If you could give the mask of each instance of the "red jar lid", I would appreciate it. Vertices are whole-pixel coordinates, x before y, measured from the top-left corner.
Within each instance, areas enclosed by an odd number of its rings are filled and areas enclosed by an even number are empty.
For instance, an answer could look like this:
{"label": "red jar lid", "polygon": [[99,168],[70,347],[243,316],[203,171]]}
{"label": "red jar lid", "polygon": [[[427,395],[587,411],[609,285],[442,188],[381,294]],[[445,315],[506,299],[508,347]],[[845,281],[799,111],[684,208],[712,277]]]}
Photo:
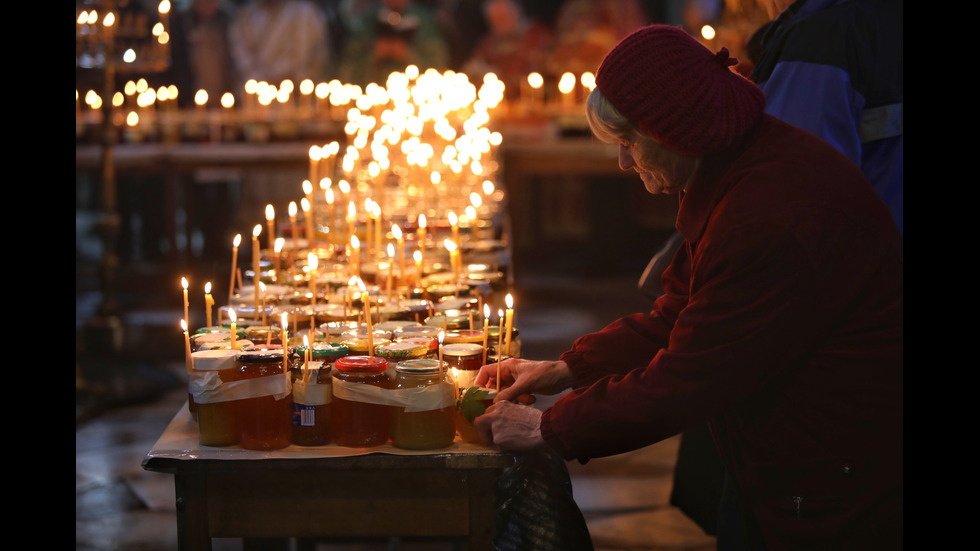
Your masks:
{"label": "red jar lid", "polygon": [[366,372],[383,371],[387,369],[389,364],[388,359],[378,356],[345,356],[347,357],[338,358],[335,364],[336,368],[343,371],[355,371]]}

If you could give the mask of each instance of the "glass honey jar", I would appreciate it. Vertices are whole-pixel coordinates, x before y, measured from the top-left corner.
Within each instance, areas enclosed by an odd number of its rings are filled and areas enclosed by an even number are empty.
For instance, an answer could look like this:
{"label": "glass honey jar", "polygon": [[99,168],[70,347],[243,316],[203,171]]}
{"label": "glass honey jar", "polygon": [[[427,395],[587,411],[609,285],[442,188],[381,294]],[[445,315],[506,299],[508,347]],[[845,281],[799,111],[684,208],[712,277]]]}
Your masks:
{"label": "glass honey jar", "polygon": [[453,383],[446,378],[446,367],[437,360],[425,359],[404,360],[395,364],[394,387],[399,405],[391,408],[392,413],[390,433],[392,444],[399,448],[413,450],[423,450],[444,448],[450,446],[454,441],[456,432],[455,417],[455,393]]}
{"label": "glass honey jar", "polygon": [[316,446],[330,444],[330,431],[332,392],[332,380],[331,371],[337,358],[347,355],[347,347],[338,343],[315,342],[310,353],[312,359],[308,362],[303,359],[308,351],[306,346],[296,346],[297,357],[291,368],[292,384],[292,444],[302,446]]}
{"label": "glass honey jar", "polygon": [[242,448],[254,450],[272,450],[290,446],[292,425],[292,402],[289,383],[284,365],[283,350],[275,344],[267,347],[252,346],[241,351],[237,357],[234,379],[238,381],[248,381],[248,385],[243,385],[243,397],[236,401],[236,413],[239,425],[239,443]]}
{"label": "glass honey jar", "polygon": [[217,350],[203,350],[193,353],[193,361],[194,367],[190,375],[190,384],[193,400],[197,405],[199,436],[199,443],[204,446],[230,446],[239,443],[239,429],[237,421],[236,406],[230,384],[235,379],[236,359],[239,354],[237,350]]}
{"label": "glass honey jar", "polygon": [[379,446],[388,442],[390,433],[390,401],[385,392],[391,388],[391,380],[388,373],[389,363],[387,359],[377,356],[345,356],[335,361],[333,373],[333,399],[331,403],[331,441],[336,445],[355,448]]}

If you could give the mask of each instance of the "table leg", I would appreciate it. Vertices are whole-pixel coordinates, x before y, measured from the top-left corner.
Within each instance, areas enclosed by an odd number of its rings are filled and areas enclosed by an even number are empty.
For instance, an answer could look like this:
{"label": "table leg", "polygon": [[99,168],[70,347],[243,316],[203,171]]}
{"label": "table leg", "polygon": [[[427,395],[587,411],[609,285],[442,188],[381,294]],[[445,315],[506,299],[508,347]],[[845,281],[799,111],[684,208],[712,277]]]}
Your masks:
{"label": "table leg", "polygon": [[178,471],[175,475],[175,485],[178,535],[178,550],[208,551],[212,550],[207,502],[206,477],[203,473],[182,473]]}

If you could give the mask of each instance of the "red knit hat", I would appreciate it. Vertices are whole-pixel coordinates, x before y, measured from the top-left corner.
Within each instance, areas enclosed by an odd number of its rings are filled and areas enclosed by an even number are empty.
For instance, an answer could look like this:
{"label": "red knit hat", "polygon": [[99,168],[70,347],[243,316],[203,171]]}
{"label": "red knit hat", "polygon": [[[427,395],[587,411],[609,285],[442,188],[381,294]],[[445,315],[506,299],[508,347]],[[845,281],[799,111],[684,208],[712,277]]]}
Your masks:
{"label": "red knit hat", "polygon": [[631,122],[667,148],[685,155],[702,156],[715,152],[732,144],[757,124],[762,115],[765,99],[760,87],[728,68],[737,62],[724,47],[715,55],[678,26],[655,24],[638,29],[626,37],[606,55],[597,72],[596,86],[613,106]]}

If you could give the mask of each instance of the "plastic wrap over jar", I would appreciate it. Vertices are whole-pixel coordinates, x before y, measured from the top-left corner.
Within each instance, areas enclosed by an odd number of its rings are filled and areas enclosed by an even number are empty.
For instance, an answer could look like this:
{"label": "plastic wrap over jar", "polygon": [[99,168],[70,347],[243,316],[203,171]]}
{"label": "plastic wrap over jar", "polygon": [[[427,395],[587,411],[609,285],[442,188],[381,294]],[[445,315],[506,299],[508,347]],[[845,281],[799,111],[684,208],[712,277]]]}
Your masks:
{"label": "plastic wrap over jar", "polygon": [[284,368],[282,349],[243,350],[236,359],[236,379],[242,383],[242,390],[248,396],[236,401],[239,426],[239,443],[244,449],[261,450],[271,450],[286,447],[291,443],[292,415],[292,405],[290,380]]}
{"label": "plastic wrap over jar", "polygon": [[333,400],[331,404],[331,439],[334,444],[349,447],[369,447],[381,445],[388,441],[390,428],[390,409],[392,405],[392,397],[389,392],[391,385],[391,380],[387,372],[390,363],[385,359],[377,356],[347,356],[336,360],[333,372]]}
{"label": "plastic wrap over jar", "polygon": [[392,408],[391,435],[392,444],[398,448],[419,450],[444,448],[452,444],[456,435],[455,418],[455,399],[453,385],[446,377],[446,367],[437,360],[417,359],[397,363],[395,367],[394,392],[401,405]]}
{"label": "plastic wrap over jar", "polygon": [[189,375],[189,388],[193,399],[197,406],[199,437],[199,444],[206,446],[230,446],[238,443],[239,437],[234,388],[237,350],[223,349],[225,350],[203,350],[192,353],[194,368]]}

